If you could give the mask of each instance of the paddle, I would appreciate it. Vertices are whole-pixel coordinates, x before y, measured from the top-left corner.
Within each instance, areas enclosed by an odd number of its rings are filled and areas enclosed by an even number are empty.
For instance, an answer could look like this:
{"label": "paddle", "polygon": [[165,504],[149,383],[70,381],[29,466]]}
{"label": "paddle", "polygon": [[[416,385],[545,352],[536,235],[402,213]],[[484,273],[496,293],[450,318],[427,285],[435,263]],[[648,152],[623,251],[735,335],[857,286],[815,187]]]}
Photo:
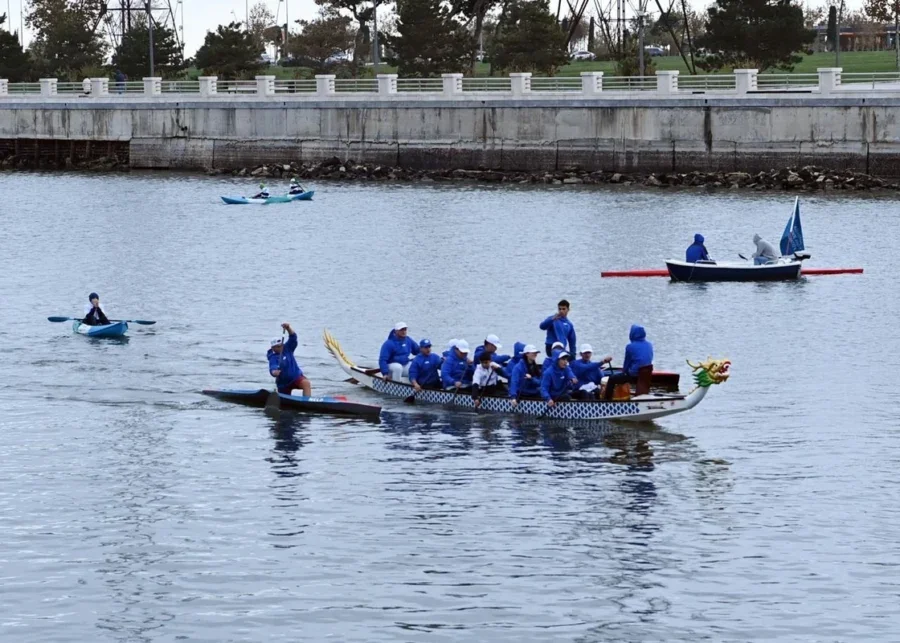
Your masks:
{"label": "paddle", "polygon": [[742,259],[746,261],[749,261],[749,259],[742,254],[738,253],[738,256]]}
{"label": "paddle", "polygon": [[[153,325],[157,323],[156,321],[148,320],[108,320],[112,323],[124,322],[142,325]],[[48,321],[56,323],[71,321],[81,321],[81,318],[76,318],[56,316],[48,317]]]}
{"label": "paddle", "polygon": [[[272,413],[276,415],[280,414],[280,405],[281,401],[277,387],[277,377],[276,380],[276,388],[268,394],[267,400],[265,406],[265,413]],[[284,354],[285,336],[286,332],[284,329],[283,331],[281,344],[282,348],[279,359],[279,372],[283,365]]]}

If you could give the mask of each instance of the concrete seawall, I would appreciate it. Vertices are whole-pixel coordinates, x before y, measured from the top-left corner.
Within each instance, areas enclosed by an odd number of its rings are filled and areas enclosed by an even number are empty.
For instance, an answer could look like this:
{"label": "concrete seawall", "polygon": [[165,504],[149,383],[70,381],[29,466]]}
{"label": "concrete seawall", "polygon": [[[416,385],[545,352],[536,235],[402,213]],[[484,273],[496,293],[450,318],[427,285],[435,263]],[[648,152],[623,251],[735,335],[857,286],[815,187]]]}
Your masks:
{"label": "concrete seawall", "polygon": [[813,165],[859,171],[884,177],[900,177],[900,97],[796,97],[749,96],[740,98],[596,99],[377,100],[297,101],[236,99],[165,101],[116,99],[70,100],[8,100],[0,103],[0,149],[53,146],[57,159],[70,147],[90,141],[87,153],[97,155],[126,145],[130,167],[184,169],[232,168],[293,161],[316,162],[335,156],[360,162],[424,169],[488,168],[504,171],[540,171],[573,168],[635,172],[740,171],[753,172],[779,167]]}

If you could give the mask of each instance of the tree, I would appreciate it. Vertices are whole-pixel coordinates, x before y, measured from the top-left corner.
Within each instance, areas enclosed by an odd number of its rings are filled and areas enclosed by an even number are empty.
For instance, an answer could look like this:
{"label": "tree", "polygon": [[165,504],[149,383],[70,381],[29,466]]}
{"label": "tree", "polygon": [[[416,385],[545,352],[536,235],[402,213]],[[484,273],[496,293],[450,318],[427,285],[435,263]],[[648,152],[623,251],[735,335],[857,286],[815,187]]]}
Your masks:
{"label": "tree", "polygon": [[370,23],[374,22],[377,7],[388,4],[388,0],[315,0],[317,4],[333,12],[348,11],[358,24],[355,34],[353,50],[354,50],[354,64],[359,64],[366,60],[370,51],[371,34]]}
{"label": "tree", "polygon": [[[474,74],[475,65],[481,52],[490,48],[484,46],[484,36],[485,22],[489,12],[497,6],[500,0],[452,0],[451,14],[456,15],[463,15],[466,19],[466,27],[472,26],[474,43],[469,62],[470,72]],[[506,5],[506,0],[502,3]]]}
{"label": "tree", "polygon": [[[149,32],[146,15],[140,15],[133,20],[131,28],[123,37],[112,58],[112,65],[119,69],[131,78],[138,79],[149,74],[150,69],[149,52]],[[164,77],[172,77],[185,68],[182,52],[178,45],[174,31],[154,21],[153,36],[154,48],[154,74]]]}
{"label": "tree", "polygon": [[549,11],[545,0],[513,0],[502,17],[499,26],[499,32],[495,38],[491,58],[492,64],[501,70],[517,72],[526,71],[539,71],[551,75],[568,62],[566,43],[567,36],[560,28],[555,18]]}
{"label": "tree", "polygon": [[106,3],[98,0],[30,0],[30,11],[26,17],[26,23],[35,33],[30,49],[37,71],[44,76],[67,80],[77,81],[80,69],[87,67],[96,67],[103,64],[107,47],[97,32],[106,10]]}
{"label": "tree", "polygon": [[838,41],[837,20],[837,7],[833,5],[829,7],[826,35],[826,41],[830,49],[834,51]]}
{"label": "tree", "polygon": [[[12,82],[24,82],[32,79],[30,60],[28,54],[24,52],[16,34],[3,29],[0,33],[0,78],[6,79]],[[0,19],[0,28],[2,28],[7,18],[6,14],[1,14]]]}
{"label": "tree", "polygon": [[396,27],[397,35],[387,38],[387,44],[393,52],[392,61],[398,65],[398,72],[401,76],[428,77],[443,73],[459,72],[469,61],[475,40],[463,23],[453,16],[450,8],[442,4],[440,0],[398,0],[398,22]]}
{"label": "tree", "polygon": [[801,58],[797,53],[804,50],[816,37],[815,31],[805,28],[803,10],[789,0],[716,0],[714,5],[707,9],[706,33],[697,40],[697,45],[714,53],[704,58],[701,66],[710,69],[747,65],[762,70],[778,68],[790,71]]}
{"label": "tree", "polygon": [[894,24],[894,44],[897,70],[900,70],[900,36],[900,4],[900,0],[866,0],[864,10],[867,15],[876,20],[883,22],[892,21]]}
{"label": "tree", "polygon": [[275,25],[275,16],[264,2],[259,2],[250,8],[249,17],[249,30],[253,37],[255,42],[260,48],[264,48],[268,42],[274,42],[274,38],[266,37],[274,35],[270,30],[274,25],[278,33],[278,41],[281,40],[280,28]]}
{"label": "tree", "polygon": [[337,53],[344,52],[353,47],[354,37],[350,18],[323,8],[313,21],[298,20],[297,24],[301,27],[300,33],[292,36],[289,45],[289,52],[303,63],[317,71],[324,71],[328,64],[328,59]]}
{"label": "tree", "polygon": [[219,25],[215,32],[207,32],[204,43],[197,52],[195,59],[195,65],[203,70],[204,74],[215,75],[225,78],[250,78],[262,69],[265,65],[260,59],[262,48],[258,46],[252,34],[242,29],[239,22],[233,22],[226,25]]}

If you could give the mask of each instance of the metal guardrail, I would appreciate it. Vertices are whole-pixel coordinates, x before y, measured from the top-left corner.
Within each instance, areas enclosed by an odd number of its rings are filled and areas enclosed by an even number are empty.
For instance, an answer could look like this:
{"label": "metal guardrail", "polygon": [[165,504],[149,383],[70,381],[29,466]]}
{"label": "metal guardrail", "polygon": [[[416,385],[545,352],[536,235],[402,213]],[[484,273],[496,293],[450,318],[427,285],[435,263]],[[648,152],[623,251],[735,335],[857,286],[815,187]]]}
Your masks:
{"label": "metal guardrail", "polygon": [[682,76],[678,76],[678,86],[679,90],[732,90],[736,89],[736,77],[731,74],[712,74],[714,75]]}
{"label": "metal guardrail", "polygon": [[200,85],[199,81],[163,81],[161,84],[161,89],[162,93],[173,93],[198,94],[200,90]]}
{"label": "metal guardrail", "polygon": [[[852,86],[853,89],[895,89],[900,86],[900,72],[869,72],[863,73],[857,72],[845,73],[841,73],[840,77],[842,86]],[[895,85],[893,87],[884,87],[889,84]]]}
{"label": "metal guardrail", "polygon": [[469,92],[479,91],[483,92],[507,92],[511,91],[511,81],[509,77],[464,77],[462,80],[462,92]]}
{"label": "metal guardrail", "polygon": [[315,93],[317,90],[316,80],[275,80],[275,93]]}
{"label": "metal guardrail", "polygon": [[801,73],[797,74],[757,74],[757,89],[769,88],[773,89],[780,88],[786,89],[793,88],[800,88],[817,87],[819,83],[819,78],[818,74],[812,73]]}
{"label": "metal guardrail", "polygon": [[441,78],[397,78],[397,92],[433,93],[437,92],[439,93],[443,91],[443,83]]}
{"label": "metal guardrail", "polygon": [[532,77],[530,85],[532,91],[565,92],[582,92],[582,82],[580,77]]}
{"label": "metal guardrail", "polygon": [[378,91],[378,87],[377,80],[373,79],[335,79],[335,93],[342,93],[346,92],[353,93],[363,92],[370,93],[374,93]]}

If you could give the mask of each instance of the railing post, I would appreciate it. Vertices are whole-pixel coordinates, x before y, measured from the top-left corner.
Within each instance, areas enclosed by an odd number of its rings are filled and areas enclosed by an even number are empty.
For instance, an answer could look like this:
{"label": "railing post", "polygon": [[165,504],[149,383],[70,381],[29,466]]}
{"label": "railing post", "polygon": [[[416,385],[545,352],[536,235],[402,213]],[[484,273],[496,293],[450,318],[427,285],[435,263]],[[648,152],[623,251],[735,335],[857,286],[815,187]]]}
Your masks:
{"label": "railing post", "polygon": [[0,79],[0,96],[4,96],[8,95],[8,86],[9,82],[8,79]]}
{"label": "railing post", "polygon": [[657,89],[657,94],[674,94],[678,92],[678,80],[679,70],[666,70],[664,71],[656,71]]}
{"label": "railing post", "polygon": [[42,96],[57,96],[57,85],[58,81],[54,78],[39,78],[40,88],[40,92]]}
{"label": "railing post", "polygon": [[522,96],[522,95],[531,93],[531,78],[532,74],[529,72],[515,72],[510,74],[510,79],[512,94],[515,96]]}
{"label": "railing post", "polygon": [[91,97],[99,97],[108,96],[109,92],[109,83],[108,78],[90,78],[91,88]]}
{"label": "railing post", "polygon": [[211,96],[217,94],[217,76],[201,76],[198,78],[199,84],[199,92],[201,96]]}
{"label": "railing post", "polygon": [[82,89],[84,94],[89,95],[91,91],[92,86],[90,78],[85,78],[82,82]]}
{"label": "railing post", "polygon": [[161,95],[161,77],[144,77],[143,80],[144,94],[148,96],[156,96]]}
{"label": "railing post", "polygon": [[274,89],[275,75],[261,75],[255,77],[257,85],[257,94],[260,96],[273,96],[275,93]]}
{"label": "railing post", "polygon": [[316,83],[316,94],[321,97],[335,95],[335,80],[336,76],[331,74],[315,75]]}
{"label": "railing post", "polygon": [[841,76],[842,68],[817,68],[820,94],[829,94],[835,91],[841,84]]}
{"label": "railing post", "polygon": [[757,90],[758,76],[758,69],[734,69],[735,81],[735,85],[736,93],[742,95]]}
{"label": "railing post", "polygon": [[378,74],[377,77],[378,91],[379,95],[389,95],[397,93],[397,74]]}
{"label": "railing post", "polygon": [[588,96],[590,96],[602,93],[602,86],[603,72],[590,71],[588,72],[581,72],[582,88],[582,93]]}
{"label": "railing post", "polygon": [[462,92],[462,83],[463,73],[442,73],[443,93],[446,96],[451,96],[456,95]]}

